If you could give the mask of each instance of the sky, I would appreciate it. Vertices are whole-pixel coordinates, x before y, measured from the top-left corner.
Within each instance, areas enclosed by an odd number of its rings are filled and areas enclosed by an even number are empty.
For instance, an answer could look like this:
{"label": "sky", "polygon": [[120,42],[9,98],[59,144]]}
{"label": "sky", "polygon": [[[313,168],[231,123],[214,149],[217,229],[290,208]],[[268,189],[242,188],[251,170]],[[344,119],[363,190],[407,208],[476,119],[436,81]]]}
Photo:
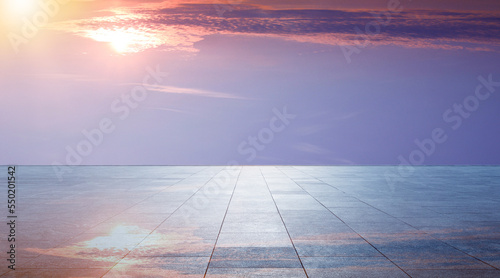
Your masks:
{"label": "sky", "polygon": [[405,0],[363,1],[325,0],[306,1],[220,0],[159,1],[23,0],[1,0],[0,77],[0,164],[72,166],[77,165],[300,165],[415,165],[500,164],[500,2],[495,0],[458,1]]}

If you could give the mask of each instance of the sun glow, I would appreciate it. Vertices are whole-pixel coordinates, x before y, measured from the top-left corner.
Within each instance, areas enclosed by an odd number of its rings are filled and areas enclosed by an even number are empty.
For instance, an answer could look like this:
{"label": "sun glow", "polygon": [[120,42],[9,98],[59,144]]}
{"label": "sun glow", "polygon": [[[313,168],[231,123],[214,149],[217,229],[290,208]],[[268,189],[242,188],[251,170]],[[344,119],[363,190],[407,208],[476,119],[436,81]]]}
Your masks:
{"label": "sun glow", "polygon": [[5,3],[6,5],[6,9],[11,13],[19,15],[22,14],[26,15],[27,14],[34,11],[35,9],[39,8],[39,7],[36,0],[6,0]]}
{"label": "sun glow", "polygon": [[134,52],[132,48],[133,40],[133,39],[130,35],[125,32],[115,32],[110,38],[110,42],[112,46],[117,52],[121,53],[130,52],[128,51]]}
{"label": "sun glow", "polygon": [[161,51],[183,51],[193,53],[198,52],[198,49],[194,47],[194,43],[201,41],[207,33],[206,27],[174,25],[162,24],[160,19],[158,23],[151,22],[151,16],[148,14],[135,14],[125,10],[113,10],[114,15],[110,16],[105,16],[88,19],[74,20],[63,22],[58,22],[51,24],[50,29],[72,33],[95,41],[107,43],[108,47],[113,51],[122,55],[137,53],[151,49],[157,48]]}
{"label": "sun glow", "polygon": [[131,53],[136,53],[152,47],[154,47],[160,44],[159,40],[148,36],[147,32],[134,28],[130,27],[128,28],[124,28],[112,29],[100,28],[97,30],[88,31],[85,36],[100,42],[105,42],[109,43],[112,48],[118,53],[122,54]]}
{"label": "sun glow", "polygon": [[[83,246],[88,249],[92,249],[95,248],[102,251],[109,250],[126,250],[131,249],[131,244],[127,241],[128,237],[127,235],[142,231],[139,227],[135,226],[127,226],[119,225],[112,230],[108,235],[104,236],[100,236],[93,239],[85,242]],[[148,233],[150,232],[144,229],[143,233]]]}
{"label": "sun glow", "polygon": [[87,36],[97,41],[109,43],[114,50],[119,53],[137,52],[134,48],[137,40],[141,39],[139,32],[133,28],[123,29],[114,29],[116,30],[108,29],[101,28],[99,29],[88,33]]}

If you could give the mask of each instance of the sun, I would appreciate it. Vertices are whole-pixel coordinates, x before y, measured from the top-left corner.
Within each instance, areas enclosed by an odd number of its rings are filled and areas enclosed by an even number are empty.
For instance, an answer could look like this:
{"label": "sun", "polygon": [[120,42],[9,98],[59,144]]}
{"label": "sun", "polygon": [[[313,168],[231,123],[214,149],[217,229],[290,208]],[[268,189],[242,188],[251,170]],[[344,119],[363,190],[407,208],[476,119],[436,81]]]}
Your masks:
{"label": "sun", "polygon": [[130,48],[132,43],[132,39],[130,37],[127,33],[122,33],[118,32],[113,34],[110,38],[110,42],[112,47],[119,53],[123,53],[128,52]]}
{"label": "sun", "polygon": [[34,11],[35,9],[39,8],[38,3],[38,1],[34,0],[5,0],[6,9],[11,13],[19,15],[23,15],[28,14]]}
{"label": "sun", "polygon": [[141,31],[132,27],[126,28],[116,28],[110,29],[101,27],[97,30],[91,30],[86,32],[85,36],[100,42],[105,42],[109,44],[115,52],[122,54],[136,53],[140,51],[145,47],[144,45],[148,46],[157,42],[148,37],[148,35]]}
{"label": "sun", "polygon": [[102,42],[107,42],[115,51],[119,53],[123,53],[128,52],[130,47],[133,42],[133,37],[130,33],[129,30],[114,30],[102,28],[97,29],[99,30],[88,32],[87,36],[97,41]]}

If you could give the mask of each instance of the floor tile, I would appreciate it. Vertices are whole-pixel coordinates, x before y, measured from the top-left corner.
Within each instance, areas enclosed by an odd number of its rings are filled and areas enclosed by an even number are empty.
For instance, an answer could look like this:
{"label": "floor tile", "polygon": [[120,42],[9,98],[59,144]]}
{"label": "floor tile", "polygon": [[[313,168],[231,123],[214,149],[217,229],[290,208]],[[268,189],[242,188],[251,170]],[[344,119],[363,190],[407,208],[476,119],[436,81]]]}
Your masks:
{"label": "floor tile", "polygon": [[210,267],[219,268],[300,268],[301,266],[300,262],[294,248],[292,247],[216,247],[212,259],[210,263]]}
{"label": "floor tile", "polygon": [[[241,166],[230,172],[222,166],[95,166],[75,167],[61,183],[56,179],[50,166],[21,166],[19,171],[18,220],[16,227],[16,272],[0,271],[3,277],[107,277],[204,277],[206,271],[208,277],[307,277],[330,277],[499,277],[500,261],[500,167],[462,166],[415,167],[415,174],[393,187],[386,183],[385,175],[394,166]],[[0,248],[5,249],[9,246],[6,239],[0,239]],[[5,235],[10,228],[2,224],[0,232]],[[5,251],[0,257],[5,264],[7,255]],[[6,210],[0,210],[0,217],[6,218]]]}
{"label": "floor tile", "polygon": [[403,271],[398,268],[388,260],[384,258],[370,257],[304,257],[302,261],[309,277],[368,277],[409,277]]}
{"label": "floor tile", "polygon": [[294,240],[294,245],[300,257],[333,257],[337,256],[348,257],[372,257],[382,256],[376,249],[361,238],[354,239],[334,240]]}
{"label": "floor tile", "polygon": [[206,278],[252,278],[254,277],[259,278],[305,278],[306,276],[304,270],[301,268],[209,268]]}

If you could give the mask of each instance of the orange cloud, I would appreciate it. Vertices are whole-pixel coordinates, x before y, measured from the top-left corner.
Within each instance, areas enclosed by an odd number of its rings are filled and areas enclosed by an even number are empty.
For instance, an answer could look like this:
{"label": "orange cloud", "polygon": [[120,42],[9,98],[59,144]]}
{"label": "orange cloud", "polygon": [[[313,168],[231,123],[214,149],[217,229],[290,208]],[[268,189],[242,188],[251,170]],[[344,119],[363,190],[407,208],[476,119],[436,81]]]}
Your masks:
{"label": "orange cloud", "polygon": [[500,46],[500,31],[499,14],[478,12],[422,11],[372,12],[355,10],[268,10],[244,4],[230,6],[221,12],[220,7],[212,4],[183,4],[179,1],[169,3],[148,3],[130,8],[113,9],[113,15],[102,16],[53,24],[51,28],[72,33],[99,41],[110,43],[118,53],[132,53],[154,48],[179,51],[198,52],[194,45],[208,35],[215,34],[245,35],[275,37],[287,40],[337,46],[353,46],[361,49],[370,46],[393,45],[414,48],[463,49],[474,51],[497,51]]}

